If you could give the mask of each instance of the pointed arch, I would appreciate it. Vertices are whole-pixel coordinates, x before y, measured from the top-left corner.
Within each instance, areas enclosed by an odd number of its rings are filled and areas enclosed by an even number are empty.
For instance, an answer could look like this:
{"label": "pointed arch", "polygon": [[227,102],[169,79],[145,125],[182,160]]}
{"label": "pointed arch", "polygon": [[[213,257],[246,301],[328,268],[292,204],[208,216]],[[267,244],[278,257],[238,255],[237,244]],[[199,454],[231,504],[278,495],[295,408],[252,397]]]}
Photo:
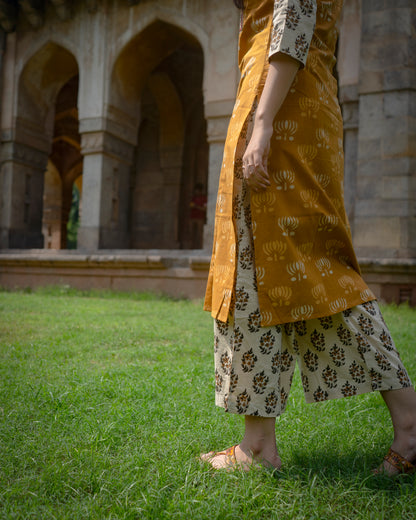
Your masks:
{"label": "pointed arch", "polygon": [[79,73],[78,63],[73,53],[55,42],[48,41],[29,58],[22,69],[18,82],[18,102],[17,111],[19,119],[28,123],[30,127],[36,126],[47,134],[52,132],[53,124],[53,112],[55,99],[62,86]]}

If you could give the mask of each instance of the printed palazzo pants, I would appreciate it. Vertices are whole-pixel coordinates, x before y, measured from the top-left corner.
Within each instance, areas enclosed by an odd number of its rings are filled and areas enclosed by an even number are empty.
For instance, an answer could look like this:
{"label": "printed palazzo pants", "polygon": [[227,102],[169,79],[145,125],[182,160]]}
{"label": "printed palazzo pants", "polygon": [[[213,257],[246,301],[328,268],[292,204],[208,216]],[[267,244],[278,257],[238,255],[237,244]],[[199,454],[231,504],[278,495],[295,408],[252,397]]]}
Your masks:
{"label": "printed palazzo pants", "polygon": [[216,404],[231,413],[272,417],[280,415],[284,411],[291,386],[296,360],[299,365],[306,402],[313,402],[350,396],[376,390],[392,390],[411,386],[411,381],[402,363],[376,301],[372,301],[331,316],[270,327],[261,327],[254,262],[249,195],[243,183],[241,195],[236,197],[236,213],[238,261],[234,308],[233,314],[226,323],[214,319],[214,335]]}

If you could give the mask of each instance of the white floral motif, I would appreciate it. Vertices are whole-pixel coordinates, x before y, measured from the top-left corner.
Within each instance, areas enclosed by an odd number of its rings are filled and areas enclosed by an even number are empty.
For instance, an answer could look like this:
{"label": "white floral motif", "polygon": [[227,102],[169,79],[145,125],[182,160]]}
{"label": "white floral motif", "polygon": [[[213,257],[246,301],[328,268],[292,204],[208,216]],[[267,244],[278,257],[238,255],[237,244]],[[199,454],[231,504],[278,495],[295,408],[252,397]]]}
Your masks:
{"label": "white floral motif", "polygon": [[270,312],[264,311],[261,314],[261,321],[263,326],[265,326],[269,325],[272,321],[273,316],[272,315]]}
{"label": "white floral motif", "polygon": [[284,259],[287,248],[287,244],[285,242],[277,241],[271,241],[263,244],[263,251],[265,252],[267,261],[276,261]]}
{"label": "white floral motif", "polygon": [[263,267],[257,266],[256,269],[256,274],[257,282],[259,286],[264,285],[265,268]]}
{"label": "white floral motif", "polygon": [[317,173],[315,177],[317,181],[324,189],[328,187],[331,181],[331,177],[323,173]]}
{"label": "white floral motif", "polygon": [[347,308],[347,302],[344,298],[340,298],[330,303],[330,310],[335,314],[344,310]]}
{"label": "white floral motif", "polygon": [[344,289],[346,294],[350,294],[354,291],[355,285],[354,280],[350,277],[346,275],[343,275],[338,281],[339,285]]}
{"label": "white floral motif", "polygon": [[317,114],[319,110],[319,105],[318,101],[312,98],[305,97],[301,97],[299,100],[299,105],[301,112],[300,112],[302,117],[306,117],[315,119],[317,118]]}
{"label": "white floral motif", "polygon": [[298,128],[298,122],[291,120],[280,120],[275,123],[274,127],[276,134],[276,140],[293,141],[294,139],[294,135]]}
{"label": "white floral motif", "polygon": [[341,177],[343,172],[343,158],[340,154],[336,154],[331,156],[331,160],[332,168],[333,172],[336,176]]}
{"label": "white floral motif", "polygon": [[295,231],[298,227],[299,225],[299,221],[300,220],[295,217],[280,217],[282,218],[278,218],[278,224],[282,231],[283,236],[293,236],[295,235]]}
{"label": "white floral motif", "polygon": [[306,269],[305,268],[305,264],[302,262],[294,262],[287,265],[286,269],[289,275],[291,275],[291,280],[292,282],[301,281],[307,278],[307,276],[305,273]]}
{"label": "white floral motif", "polygon": [[360,294],[360,298],[364,301],[365,300],[369,300],[370,298],[374,298],[373,294],[372,293],[369,289],[365,289],[367,290],[361,292]]}
{"label": "white floral motif", "polygon": [[319,12],[319,17],[325,21],[331,21],[332,19],[332,7],[333,1],[329,1],[327,0],[321,2],[321,8]]}
{"label": "white floral motif", "polygon": [[306,305],[298,307],[292,309],[291,314],[292,316],[296,321],[307,320],[312,316],[314,309],[315,308],[311,305]]}
{"label": "white floral motif", "polygon": [[280,286],[272,288],[267,292],[271,300],[274,307],[278,307],[287,306],[290,304],[290,300],[292,296],[292,288],[285,286]]}
{"label": "white floral motif", "polygon": [[319,100],[321,103],[328,104],[329,93],[327,88],[325,84],[323,82],[319,82],[317,86]]}
{"label": "white floral motif", "polygon": [[316,156],[318,151],[316,147],[312,145],[298,145],[297,149],[301,160],[304,164],[308,165],[312,163]]}
{"label": "white floral motif", "polygon": [[330,260],[324,257],[322,257],[315,262],[315,264],[319,270],[322,276],[323,277],[327,276],[327,277],[334,273],[333,272],[331,268],[331,264]]}
{"label": "white floral motif", "polygon": [[273,178],[276,183],[276,189],[286,191],[289,189],[293,190],[295,188],[294,183],[295,179],[295,175],[294,171],[284,170],[273,173]]}
{"label": "white floral motif", "polygon": [[273,192],[265,191],[267,192],[255,193],[253,194],[252,201],[256,213],[264,213],[273,212],[273,205],[276,200],[276,196]]}
{"label": "white floral motif", "polygon": [[327,131],[323,128],[319,128],[317,129],[316,130],[316,135],[318,142],[317,146],[320,148],[327,149],[328,151],[329,147],[329,141],[330,139]]}
{"label": "white floral motif", "polygon": [[303,190],[300,192],[300,196],[302,200],[304,203],[304,207],[307,208],[316,208],[318,207],[319,191],[317,190],[311,189],[307,189],[309,190]]}
{"label": "white floral motif", "polygon": [[312,295],[318,305],[324,303],[328,302],[328,298],[326,293],[325,286],[322,284],[318,284],[312,288]]}
{"label": "white floral motif", "polygon": [[322,231],[331,232],[338,225],[339,219],[340,218],[335,215],[324,215],[320,217],[318,231]]}
{"label": "white floral motif", "polygon": [[303,243],[297,246],[297,250],[300,257],[302,261],[311,261],[312,257],[313,247],[314,249],[314,244],[311,242],[306,242],[308,243]]}

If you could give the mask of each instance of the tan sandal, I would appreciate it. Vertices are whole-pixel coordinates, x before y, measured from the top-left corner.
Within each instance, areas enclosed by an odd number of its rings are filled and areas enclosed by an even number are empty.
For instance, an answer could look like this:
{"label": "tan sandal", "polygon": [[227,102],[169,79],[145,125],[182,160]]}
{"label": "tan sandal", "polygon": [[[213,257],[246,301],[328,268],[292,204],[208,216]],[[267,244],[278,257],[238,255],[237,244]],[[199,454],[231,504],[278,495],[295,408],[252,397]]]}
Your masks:
{"label": "tan sandal", "polygon": [[212,460],[217,456],[225,455],[225,464],[224,469],[231,470],[235,469],[239,464],[236,459],[235,454],[235,449],[237,445],[235,445],[222,451],[211,451],[203,457],[201,455],[200,460],[210,463],[212,466]]}
{"label": "tan sandal", "polygon": [[[207,462],[216,469],[223,469],[227,471],[233,471],[237,469],[248,471],[252,465],[256,465],[253,463],[249,464],[244,462],[240,462],[236,460],[235,450],[238,444],[230,447],[225,450],[221,451],[211,451],[202,457],[201,455],[200,460]],[[225,456],[225,464],[223,468],[215,468],[212,464],[212,460],[217,456],[221,456]]]}
{"label": "tan sandal", "polygon": [[[390,448],[387,454],[382,461],[388,462],[391,466],[397,470],[397,474],[412,474],[416,472],[416,460],[412,461],[407,460],[402,456]],[[388,474],[383,464],[373,471],[373,474],[377,475],[382,474]],[[396,474],[395,472],[391,477]]]}
{"label": "tan sandal", "polygon": [[[246,472],[250,471],[252,469],[261,469],[270,472],[273,476],[277,476],[280,469],[265,461],[261,463],[255,460],[247,461],[238,461],[235,454],[235,450],[238,445],[237,444],[225,450],[216,452],[212,451],[199,457],[201,461],[209,463],[214,469],[219,470],[231,471],[240,470]],[[212,460],[218,455],[225,456],[225,464],[222,468],[217,468],[212,464]]]}

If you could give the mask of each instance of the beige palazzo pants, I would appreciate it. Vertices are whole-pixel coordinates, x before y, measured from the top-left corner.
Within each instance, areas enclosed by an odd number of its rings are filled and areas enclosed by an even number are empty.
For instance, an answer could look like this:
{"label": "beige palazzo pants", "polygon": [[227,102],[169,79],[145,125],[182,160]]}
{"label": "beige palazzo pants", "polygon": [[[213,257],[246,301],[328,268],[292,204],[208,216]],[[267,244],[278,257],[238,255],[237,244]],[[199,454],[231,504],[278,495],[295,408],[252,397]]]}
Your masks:
{"label": "beige palazzo pants", "polygon": [[376,301],[365,303],[331,316],[268,327],[260,327],[260,314],[257,294],[258,284],[255,271],[249,194],[243,181],[242,192],[235,196],[235,219],[237,231],[237,275],[233,311],[227,322],[214,320],[216,404],[233,413],[269,417],[279,416],[285,410],[296,362],[299,364],[306,401],[313,402],[355,395],[376,390],[392,390],[411,386],[411,381],[402,363]]}

